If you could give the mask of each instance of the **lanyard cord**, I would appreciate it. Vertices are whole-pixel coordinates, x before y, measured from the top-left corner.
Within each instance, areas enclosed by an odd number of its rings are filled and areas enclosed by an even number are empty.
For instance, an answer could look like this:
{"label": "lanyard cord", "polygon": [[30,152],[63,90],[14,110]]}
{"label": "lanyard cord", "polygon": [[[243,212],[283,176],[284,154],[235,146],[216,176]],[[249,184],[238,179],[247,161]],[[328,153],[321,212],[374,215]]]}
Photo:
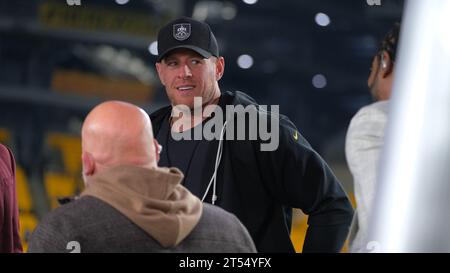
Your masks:
{"label": "lanyard cord", "polygon": [[217,172],[221,160],[223,148],[223,136],[225,132],[227,122],[226,120],[222,128],[219,143],[217,152],[216,157],[214,172],[212,177],[211,178],[207,188],[202,198],[202,202],[204,201],[211,185],[213,182],[213,193],[211,202],[214,206],[216,200],[217,200],[216,190],[216,186]]}

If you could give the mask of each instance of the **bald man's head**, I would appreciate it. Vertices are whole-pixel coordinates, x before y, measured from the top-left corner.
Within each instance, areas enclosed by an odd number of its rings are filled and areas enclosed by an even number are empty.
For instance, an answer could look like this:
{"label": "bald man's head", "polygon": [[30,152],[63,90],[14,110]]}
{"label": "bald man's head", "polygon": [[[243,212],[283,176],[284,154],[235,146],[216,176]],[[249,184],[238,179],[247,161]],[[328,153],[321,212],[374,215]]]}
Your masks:
{"label": "bald man's head", "polygon": [[99,104],[88,115],[83,123],[82,132],[82,143],[83,175],[91,175],[106,168],[121,165],[127,165],[140,166],[150,168],[156,167],[157,158],[156,147],[157,143],[153,138],[151,122],[147,114],[140,108],[134,105],[128,103],[116,101],[110,101]]}

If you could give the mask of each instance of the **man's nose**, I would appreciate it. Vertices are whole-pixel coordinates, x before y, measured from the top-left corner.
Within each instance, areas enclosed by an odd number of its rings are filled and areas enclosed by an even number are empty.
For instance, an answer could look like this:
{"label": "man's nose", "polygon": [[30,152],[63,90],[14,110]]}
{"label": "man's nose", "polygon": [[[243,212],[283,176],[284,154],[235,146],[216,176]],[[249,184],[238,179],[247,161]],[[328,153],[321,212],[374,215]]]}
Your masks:
{"label": "man's nose", "polygon": [[185,78],[193,76],[192,75],[192,73],[189,67],[187,66],[189,65],[184,65],[181,67],[180,76],[181,78]]}

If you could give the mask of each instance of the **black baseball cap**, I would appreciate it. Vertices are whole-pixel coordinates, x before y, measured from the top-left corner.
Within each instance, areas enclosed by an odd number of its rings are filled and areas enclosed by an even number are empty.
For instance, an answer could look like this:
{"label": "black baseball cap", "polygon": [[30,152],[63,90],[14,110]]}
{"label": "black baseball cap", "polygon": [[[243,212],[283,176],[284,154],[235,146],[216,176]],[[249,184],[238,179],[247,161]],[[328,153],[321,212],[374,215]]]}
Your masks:
{"label": "black baseball cap", "polygon": [[185,48],[193,50],[205,58],[213,56],[219,57],[219,51],[217,41],[208,24],[186,17],[181,17],[170,22],[161,28],[158,34],[158,55],[157,62],[159,62],[171,51],[178,48]]}

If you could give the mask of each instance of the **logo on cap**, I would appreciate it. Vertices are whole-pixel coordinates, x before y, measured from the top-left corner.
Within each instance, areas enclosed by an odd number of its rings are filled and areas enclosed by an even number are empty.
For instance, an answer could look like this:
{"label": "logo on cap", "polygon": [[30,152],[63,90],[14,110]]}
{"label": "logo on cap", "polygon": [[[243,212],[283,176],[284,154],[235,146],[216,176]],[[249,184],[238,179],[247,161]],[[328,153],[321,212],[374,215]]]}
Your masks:
{"label": "logo on cap", "polygon": [[174,24],[173,27],[173,35],[176,40],[181,41],[185,40],[189,38],[191,33],[191,24],[187,23],[183,23],[185,24]]}

